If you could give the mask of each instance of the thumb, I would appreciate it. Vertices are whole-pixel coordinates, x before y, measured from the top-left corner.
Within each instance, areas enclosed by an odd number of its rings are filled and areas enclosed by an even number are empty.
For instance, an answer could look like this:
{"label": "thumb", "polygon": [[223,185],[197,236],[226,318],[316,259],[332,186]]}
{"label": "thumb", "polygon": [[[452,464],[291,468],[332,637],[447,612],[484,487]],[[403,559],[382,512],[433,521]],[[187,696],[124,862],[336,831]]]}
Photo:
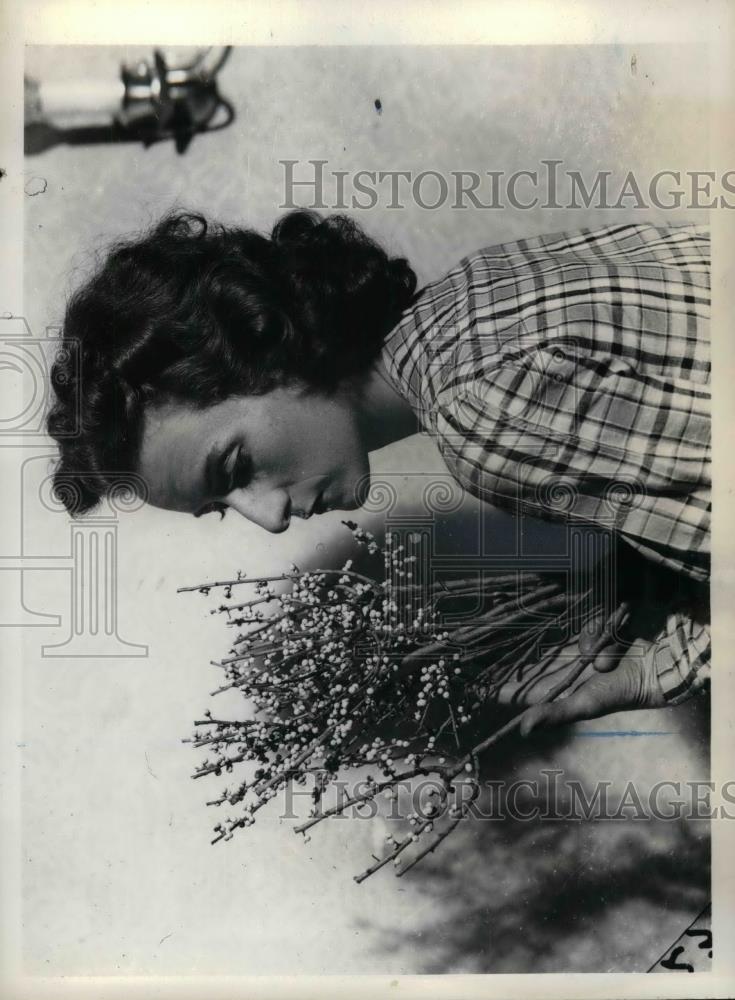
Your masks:
{"label": "thumb", "polygon": [[599,672],[607,672],[613,670],[618,665],[625,646],[612,635],[606,634],[604,630],[605,622],[604,618],[598,618],[592,625],[588,625],[581,633],[578,640],[579,651],[582,655],[591,657],[595,669]]}
{"label": "thumb", "polygon": [[556,726],[598,717],[622,709],[626,707],[628,686],[620,673],[615,671],[611,673],[599,674],[591,677],[567,696],[555,702],[540,703],[529,708],[523,713],[520,724],[520,734],[525,737],[538,728]]}

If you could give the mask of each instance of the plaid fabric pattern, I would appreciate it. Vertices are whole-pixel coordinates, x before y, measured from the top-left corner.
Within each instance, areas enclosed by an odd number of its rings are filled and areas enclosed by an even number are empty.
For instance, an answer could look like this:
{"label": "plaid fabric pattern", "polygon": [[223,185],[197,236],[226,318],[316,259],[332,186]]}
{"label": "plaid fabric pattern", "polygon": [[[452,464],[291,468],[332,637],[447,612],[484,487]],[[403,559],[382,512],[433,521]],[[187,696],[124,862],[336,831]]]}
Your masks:
{"label": "plaid fabric pattern", "polygon": [[[410,402],[424,427],[435,439],[451,472],[470,493],[499,507],[550,519],[573,518],[611,529],[648,558],[701,581],[709,578],[711,497],[710,442],[709,241],[707,228],[697,225],[617,224],[598,229],[543,236],[483,249],[464,259],[443,278],[425,287],[386,340],[384,357],[391,379]],[[655,647],[658,676],[667,699],[678,701],[704,683],[709,674],[709,630],[672,615]]]}

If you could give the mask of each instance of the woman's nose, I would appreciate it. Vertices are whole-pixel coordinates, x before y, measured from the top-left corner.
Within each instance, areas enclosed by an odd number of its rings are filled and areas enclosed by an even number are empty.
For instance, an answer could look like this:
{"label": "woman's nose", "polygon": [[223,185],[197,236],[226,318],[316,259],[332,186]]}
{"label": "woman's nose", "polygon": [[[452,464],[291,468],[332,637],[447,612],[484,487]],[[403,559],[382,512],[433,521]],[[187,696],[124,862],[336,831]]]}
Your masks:
{"label": "woman's nose", "polygon": [[290,523],[291,503],[288,493],[284,490],[273,490],[253,495],[248,491],[238,491],[233,492],[227,499],[228,505],[249,520],[272,533],[279,533],[287,529]]}

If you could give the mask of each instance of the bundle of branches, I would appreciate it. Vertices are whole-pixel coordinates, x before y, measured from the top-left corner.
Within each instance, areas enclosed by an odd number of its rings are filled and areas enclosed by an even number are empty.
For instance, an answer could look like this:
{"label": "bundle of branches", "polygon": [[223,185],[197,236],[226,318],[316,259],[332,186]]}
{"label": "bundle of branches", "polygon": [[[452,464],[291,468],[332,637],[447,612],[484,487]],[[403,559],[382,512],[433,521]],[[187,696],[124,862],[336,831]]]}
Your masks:
{"label": "bundle of branches", "polygon": [[[356,571],[351,560],[338,570],[292,570],[274,577],[249,578],[239,573],[235,579],[200,584],[180,590],[223,593],[225,600],[212,610],[237,631],[228,656],[216,663],[225,676],[214,694],[235,690],[246,698],[251,716],[243,720],[220,718],[208,710],[189,741],[213,755],[198,766],[194,778],[235,773],[239,780],[208,804],[237,807],[237,813],[216,824],[214,842],[231,839],[236,830],[253,825],[256,813],[288,785],[313,782],[311,813],[295,830],[303,834],[322,820],[383,796],[394,797],[398,786],[421,776],[434,778],[433,795],[425,810],[408,816],[408,832],[399,838],[388,837],[386,851],[355,879],[359,882],[389,863],[400,876],[433,850],[457,827],[479,792],[480,757],[519,723],[520,715],[478,741],[476,720],[510,680],[520,685],[544,670],[569,641],[569,624],[584,608],[587,615],[597,614],[591,585],[571,589],[565,576],[522,572],[496,573],[483,580],[481,607],[469,624],[446,628],[447,608],[478,597],[478,579],[456,579],[428,584],[413,581],[415,559],[389,533],[382,548],[372,535],[351,522],[344,522],[369,555],[383,560],[382,580]],[[551,701],[572,686],[626,612],[622,604],[610,618],[596,646],[565,669],[563,678],[545,694]],[[372,769],[359,790],[326,808],[324,794],[341,772],[364,767]],[[245,600],[232,599],[248,588]]]}

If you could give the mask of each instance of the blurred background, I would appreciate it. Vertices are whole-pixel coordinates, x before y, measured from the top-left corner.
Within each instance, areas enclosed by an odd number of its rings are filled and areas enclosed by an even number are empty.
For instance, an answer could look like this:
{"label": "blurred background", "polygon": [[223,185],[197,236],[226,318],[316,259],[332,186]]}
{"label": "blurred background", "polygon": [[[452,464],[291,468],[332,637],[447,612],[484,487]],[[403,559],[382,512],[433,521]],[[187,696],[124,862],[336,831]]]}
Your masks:
{"label": "blurred background", "polygon": [[[176,595],[177,587],[244,571],[265,573],[299,565],[337,564],[352,550],[338,513],[293,526],[284,536],[269,536],[236,517],[195,519],[150,509],[108,514],[115,526],[118,631],[132,655],[63,656],[72,599],[69,520],[38,497],[54,451],[40,438],[22,452],[17,510],[9,512],[3,530],[22,539],[23,555],[46,559],[53,568],[23,572],[22,611],[25,628],[24,839],[25,960],[30,973],[53,975],[106,974],[646,971],[709,899],[709,842],[706,822],[468,823],[436,856],[400,881],[385,871],[358,887],[353,881],[384,833],[380,820],[324,823],[304,845],[274,808],[229,844],[209,847],[212,817],[204,804],[218,788],[189,780],[195,752],[182,744],[218,679],[209,662],[227,650],[228,637],[199,595]],[[597,169],[649,178],[657,172],[708,169],[707,49],[696,46],[236,48],[220,71],[217,83],[234,116],[222,129],[193,136],[180,151],[172,137],[149,145],[110,129],[32,137],[26,161],[25,314],[32,335],[42,338],[60,326],[66,297],[112,238],[138,231],[171,207],[193,208],[220,220],[269,231],[284,201],[282,160],[327,160],[327,170],[541,170],[543,159],[560,159],[591,181]],[[706,780],[708,705],[700,700],[676,708],[588,722],[528,745],[509,745],[488,764],[491,778],[537,778],[541,768],[556,767],[584,783],[635,781],[641,796],[658,780]],[[702,210],[453,209],[450,202],[432,212],[413,204],[348,211],[391,252],[409,257],[422,283],[436,278],[476,248],[546,232],[641,219],[703,220]],[[466,550],[481,530],[487,551],[562,552],[565,533],[513,519],[467,499],[435,525],[443,551]],[[120,64],[152,59],[150,47],[30,47],[26,53],[26,74],[45,85],[118,80]],[[431,441],[418,436],[375,455],[373,469],[399,486],[398,513],[417,511],[426,478],[446,472]],[[380,531],[385,513],[361,515],[361,523]],[[193,53],[165,50],[173,61]]]}

